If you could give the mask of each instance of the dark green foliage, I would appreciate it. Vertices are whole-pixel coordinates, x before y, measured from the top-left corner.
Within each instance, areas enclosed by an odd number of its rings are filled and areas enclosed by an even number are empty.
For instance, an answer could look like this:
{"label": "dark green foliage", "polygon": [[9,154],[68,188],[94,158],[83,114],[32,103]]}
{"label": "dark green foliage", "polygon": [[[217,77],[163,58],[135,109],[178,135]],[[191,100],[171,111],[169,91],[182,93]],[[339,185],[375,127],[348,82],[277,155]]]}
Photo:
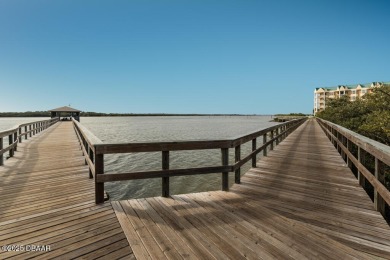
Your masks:
{"label": "dark green foliage", "polygon": [[350,101],[345,97],[338,99],[334,99],[326,100],[327,106],[325,110],[318,113],[316,116],[345,127],[351,130],[367,137],[390,146],[390,85],[385,85],[381,87],[374,88],[372,93],[367,94],[361,99],[354,101]]}
{"label": "dark green foliage", "polygon": [[50,112],[46,111],[37,111],[31,112],[33,111],[28,111],[26,112],[0,112],[0,117],[50,117]]}
{"label": "dark green foliage", "polygon": [[[327,106],[325,110],[318,113],[316,116],[342,126],[367,137],[390,146],[390,85],[385,85],[381,87],[374,88],[373,92],[365,95],[361,100],[351,101],[344,97],[339,99],[326,100]],[[379,181],[390,191],[390,167],[379,161]],[[361,156],[362,164],[374,175],[375,158],[367,152],[361,149]],[[366,181],[365,189],[368,194],[373,199],[374,192],[372,186]],[[384,215],[390,224],[390,208],[387,204]],[[357,145],[351,144],[350,150],[355,157],[357,157]],[[351,169],[357,177],[357,169],[352,164]]]}
{"label": "dark green foliage", "polygon": [[291,113],[287,114],[277,114],[274,116],[309,116],[309,114],[297,113]]}

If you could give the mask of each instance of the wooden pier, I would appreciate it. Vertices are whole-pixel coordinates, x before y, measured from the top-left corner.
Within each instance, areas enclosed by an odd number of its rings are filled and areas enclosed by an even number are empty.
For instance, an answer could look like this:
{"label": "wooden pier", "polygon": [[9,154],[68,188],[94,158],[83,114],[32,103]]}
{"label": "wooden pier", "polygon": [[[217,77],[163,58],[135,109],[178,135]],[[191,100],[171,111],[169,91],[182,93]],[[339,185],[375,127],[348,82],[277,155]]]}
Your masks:
{"label": "wooden pier", "polygon": [[[11,245],[50,245],[49,251],[0,250],[0,259],[22,259],[33,257],[40,259],[69,259],[73,258],[86,259],[259,259],[390,259],[390,228],[380,212],[385,212],[389,193],[381,183],[380,171],[376,168],[377,178],[371,179],[358,160],[359,180],[352,173],[350,164],[355,162],[352,153],[345,162],[348,152],[343,145],[349,136],[341,129],[322,123],[322,128],[313,118],[303,123],[295,124],[288,123],[239,138],[209,143],[202,142],[137,144],[112,145],[101,143],[77,122],[58,122],[34,136],[17,144],[17,152],[0,167],[0,246]],[[160,150],[164,159],[161,171],[117,174],[104,172],[104,153],[125,152],[145,152]],[[106,181],[145,178],[163,178],[162,197],[102,202],[106,199],[101,189]],[[215,172],[222,172],[222,191],[215,191],[178,195],[169,195],[169,176]],[[187,169],[169,169],[169,150],[221,149],[222,166]],[[375,155],[376,165],[388,163],[390,153],[366,145],[364,150]],[[376,200],[374,204],[361,186],[362,182],[373,183]],[[252,142],[252,153],[241,158],[240,145],[246,142]],[[226,188],[226,172],[235,172],[235,185]],[[229,147],[235,149],[235,163],[230,165],[225,153]],[[239,177],[242,164],[251,160],[254,167]],[[252,159],[261,151],[265,156],[257,161]],[[263,144],[259,146],[255,142],[262,137]]]}
{"label": "wooden pier", "polygon": [[[95,200],[94,181],[88,178],[88,168],[85,163],[76,134],[73,127],[73,122],[58,122],[46,130],[18,144],[17,151],[0,169],[0,198],[1,202],[0,213],[0,246],[9,246],[0,250],[0,259],[25,259],[32,257],[39,259],[49,259],[57,257],[64,259],[70,259],[82,256],[86,259],[95,259],[101,257],[116,259],[123,257],[130,259],[134,256],[130,247],[115,215],[110,202],[96,205]],[[26,251],[31,249],[30,245],[50,245],[50,251]]]}

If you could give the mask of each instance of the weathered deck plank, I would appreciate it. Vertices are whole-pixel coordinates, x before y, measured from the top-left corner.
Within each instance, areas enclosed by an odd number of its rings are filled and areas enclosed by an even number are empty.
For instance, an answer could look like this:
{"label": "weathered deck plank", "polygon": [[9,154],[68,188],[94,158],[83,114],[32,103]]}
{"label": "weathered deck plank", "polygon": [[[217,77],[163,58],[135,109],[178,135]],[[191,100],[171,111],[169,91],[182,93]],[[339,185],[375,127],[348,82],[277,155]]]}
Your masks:
{"label": "weathered deck plank", "polygon": [[[230,192],[216,191],[172,196],[168,198],[157,198],[139,199],[116,202],[114,209],[120,217],[121,226],[126,229],[127,236],[137,258],[144,259],[154,255],[164,254],[166,248],[173,245],[179,254],[184,258],[191,256],[199,258],[234,259],[248,258],[275,259],[350,259],[390,258],[390,228],[381,215],[374,210],[373,204],[352,173],[314,120],[310,120],[301,126],[265,157],[257,162],[257,168],[250,169],[241,179],[241,184],[235,184],[230,188]],[[156,238],[152,243],[150,237]]]}
{"label": "weathered deck plank", "polygon": [[300,259],[351,259],[390,258],[390,228],[381,215],[374,210],[373,204],[342,159],[314,120],[308,120],[265,157],[257,162],[257,166],[241,177],[241,184],[232,185],[230,192],[216,191],[172,196],[168,198],[159,197],[115,202],[96,205],[94,201],[94,182],[88,178],[88,170],[70,122],[61,122],[18,146],[18,152],[0,168],[0,245],[50,245],[50,252],[32,252],[0,251],[0,259],[22,259],[32,257],[39,259],[59,258],[106,259]]}
{"label": "weathered deck plank", "polygon": [[50,252],[0,251],[0,260],[9,258],[22,259],[33,257],[37,259],[48,259],[56,257],[63,259],[79,258],[92,259],[103,258],[107,259],[135,258],[110,203],[106,202],[102,205],[96,205],[94,199],[94,182],[90,179],[78,141],[71,122],[60,122],[45,131],[18,145],[18,150],[13,157],[6,161],[4,167],[0,167],[0,245],[50,245]]}

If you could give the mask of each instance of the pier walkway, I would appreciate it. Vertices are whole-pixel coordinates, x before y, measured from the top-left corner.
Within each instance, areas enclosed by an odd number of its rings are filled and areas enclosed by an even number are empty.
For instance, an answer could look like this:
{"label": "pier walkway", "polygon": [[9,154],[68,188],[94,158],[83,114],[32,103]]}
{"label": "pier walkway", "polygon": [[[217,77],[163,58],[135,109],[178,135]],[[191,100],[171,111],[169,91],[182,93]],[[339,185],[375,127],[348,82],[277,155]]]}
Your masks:
{"label": "pier walkway", "polygon": [[17,152],[0,167],[0,246],[11,245],[46,245],[51,250],[34,252],[0,250],[0,259],[50,259],[54,258],[63,259],[220,259],[390,259],[390,228],[380,213],[374,209],[374,205],[351,171],[315,120],[307,120],[264,157],[259,160],[256,165],[241,177],[241,183],[232,185],[228,191],[216,191],[159,197],[95,203],[95,181],[88,178],[89,174],[72,122],[58,122],[43,132],[18,145]]}
{"label": "pier walkway", "polygon": [[357,180],[315,120],[308,120],[265,157],[258,161],[257,168],[252,168],[241,179],[241,184],[233,184],[229,192],[215,191],[172,196],[168,198],[161,197],[112,202],[118,217],[136,257],[140,259],[179,259],[183,258],[218,259],[369,259],[390,259],[390,228],[381,215],[374,209],[373,204],[366,192],[360,187]]}
{"label": "pier walkway", "polygon": [[[93,259],[101,257],[112,259],[122,258],[131,259],[133,255],[109,201],[99,205],[95,205],[94,181],[88,178],[89,174],[72,122],[59,122],[28,140],[18,144],[18,150],[15,155],[6,161],[4,166],[0,167],[0,246],[15,246],[0,249],[0,259],[26,259],[33,256],[37,259],[49,259],[57,257],[61,259],[77,258],[81,256],[85,259]],[[46,250],[34,252],[32,246],[43,246],[50,245],[50,251]]]}

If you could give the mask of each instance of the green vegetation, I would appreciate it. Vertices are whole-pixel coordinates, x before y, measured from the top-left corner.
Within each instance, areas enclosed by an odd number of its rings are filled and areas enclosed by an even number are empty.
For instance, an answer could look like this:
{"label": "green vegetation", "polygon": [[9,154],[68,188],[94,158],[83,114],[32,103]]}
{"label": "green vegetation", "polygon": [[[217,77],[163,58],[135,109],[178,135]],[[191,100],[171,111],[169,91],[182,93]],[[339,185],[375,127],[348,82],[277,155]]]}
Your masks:
{"label": "green vegetation", "polygon": [[296,113],[290,113],[288,114],[276,114],[273,120],[271,121],[276,122],[284,122],[299,118],[304,117],[311,116],[310,114]]}
{"label": "green vegetation", "polygon": [[296,113],[291,113],[287,114],[277,114],[274,116],[311,116],[311,114]]}
{"label": "green vegetation", "polygon": [[0,117],[50,117],[50,112],[46,111],[37,111],[31,112],[33,111],[28,111],[26,112],[0,112]]}
{"label": "green vegetation", "polygon": [[[326,100],[326,109],[316,114],[316,116],[342,126],[367,137],[390,146],[390,85],[385,85],[381,87],[374,88],[372,93],[367,94],[362,98],[355,101],[350,101],[345,97],[338,99],[332,99]],[[383,163],[379,162],[378,169],[379,172],[378,177],[379,181],[390,191],[390,167]],[[372,173],[374,173],[375,160],[373,156],[365,151],[361,149],[361,163]],[[363,187],[373,201],[374,196],[374,188],[369,182],[362,178]],[[384,216],[390,225],[390,209],[389,205],[385,205]],[[357,158],[357,149],[356,145],[351,145],[350,150]],[[354,165],[351,170],[357,177],[357,169]]]}
{"label": "green vegetation", "polygon": [[[154,113],[147,113],[143,114],[131,113],[109,113],[87,112],[81,112],[80,115],[82,117],[107,117],[107,116],[111,117],[128,116],[258,116],[255,114],[250,115],[232,114],[176,114]],[[26,112],[0,112],[0,117],[50,117],[50,112],[44,111],[39,111],[31,112],[33,111],[28,111]]]}
{"label": "green vegetation", "polygon": [[387,145],[390,145],[390,85],[385,85],[381,87],[374,88],[372,93],[367,94],[362,98],[355,101],[349,101],[347,97],[326,100],[327,106],[325,110],[316,114],[316,116],[347,128],[353,131],[363,135],[369,138],[380,142]]}

